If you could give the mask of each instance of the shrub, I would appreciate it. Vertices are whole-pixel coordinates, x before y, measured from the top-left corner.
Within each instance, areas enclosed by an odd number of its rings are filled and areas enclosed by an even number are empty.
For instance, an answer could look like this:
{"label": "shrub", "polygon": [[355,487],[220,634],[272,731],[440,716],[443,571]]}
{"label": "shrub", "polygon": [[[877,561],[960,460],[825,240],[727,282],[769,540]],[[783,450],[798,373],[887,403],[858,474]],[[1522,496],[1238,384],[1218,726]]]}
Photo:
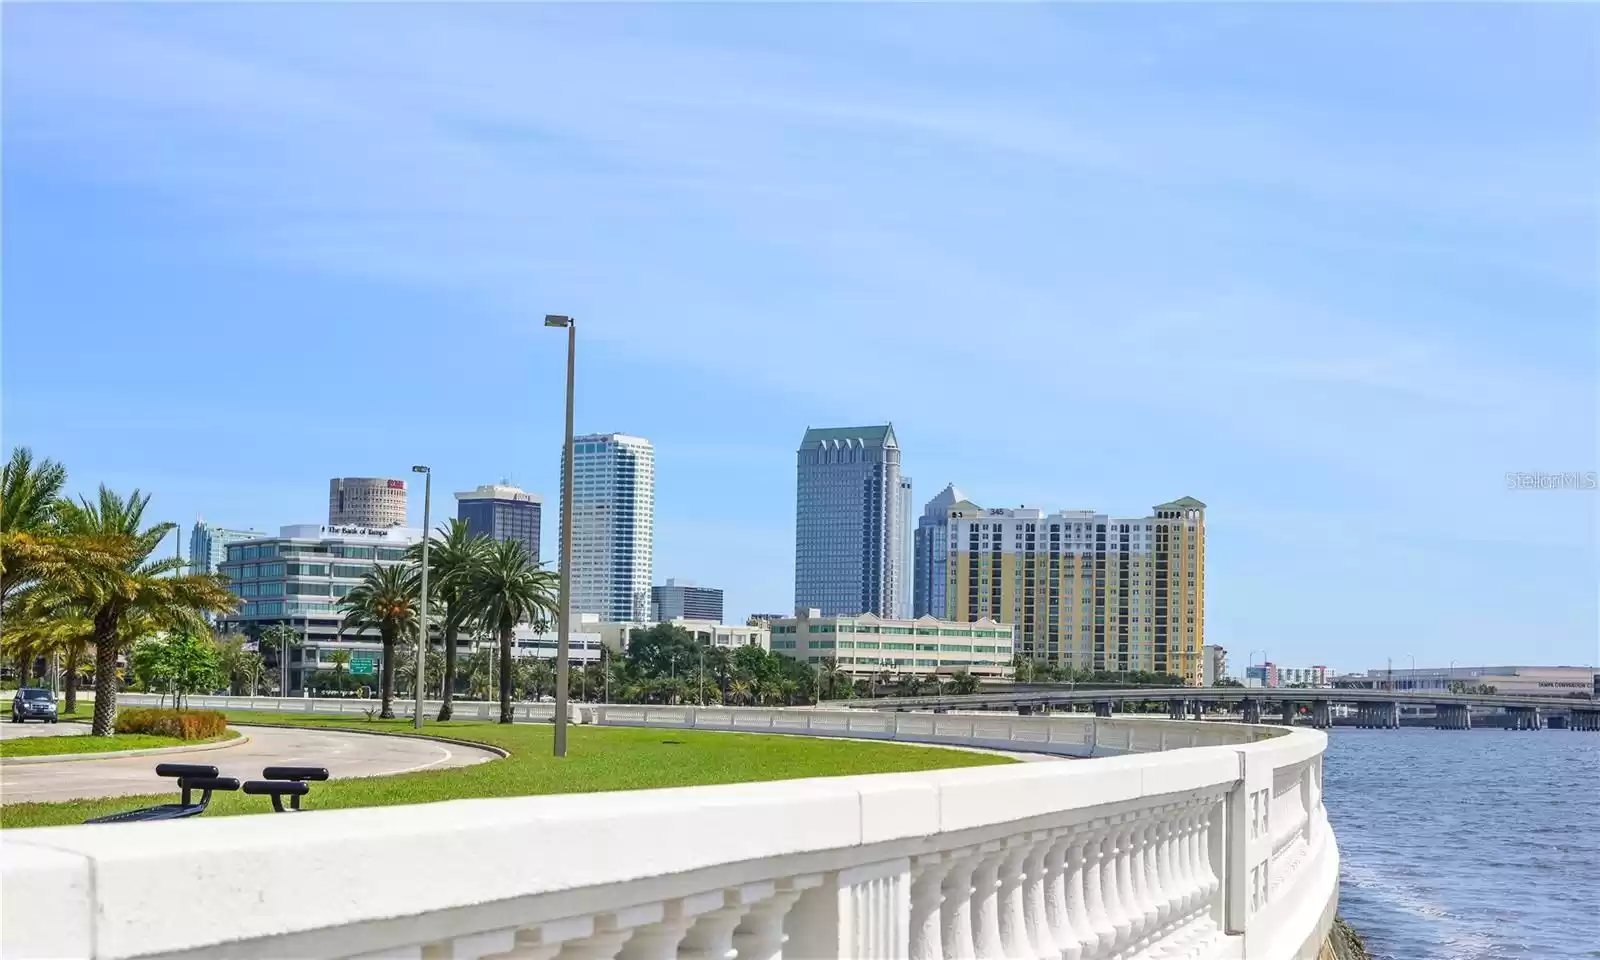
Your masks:
{"label": "shrub", "polygon": [[222,712],[213,710],[180,711],[175,709],[130,707],[119,710],[116,721],[116,732],[120,734],[146,734],[172,737],[187,740],[201,740],[222,736],[226,727],[226,717]]}

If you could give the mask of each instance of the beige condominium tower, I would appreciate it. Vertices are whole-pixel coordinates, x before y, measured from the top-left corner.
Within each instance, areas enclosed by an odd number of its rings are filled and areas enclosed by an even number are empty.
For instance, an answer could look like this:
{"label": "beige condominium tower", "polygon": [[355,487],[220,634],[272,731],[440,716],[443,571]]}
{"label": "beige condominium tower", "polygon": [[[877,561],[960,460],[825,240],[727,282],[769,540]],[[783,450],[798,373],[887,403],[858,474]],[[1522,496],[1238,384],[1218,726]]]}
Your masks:
{"label": "beige condominium tower", "polygon": [[963,501],[948,508],[945,618],[970,623],[985,617],[1015,625],[1015,650],[1023,658],[1086,670],[1149,671],[1173,674],[1198,685],[1203,671],[1205,504],[1189,496],[1156,506],[1149,517],[1125,520],[1088,510],[1045,513],[1037,508],[991,509]]}

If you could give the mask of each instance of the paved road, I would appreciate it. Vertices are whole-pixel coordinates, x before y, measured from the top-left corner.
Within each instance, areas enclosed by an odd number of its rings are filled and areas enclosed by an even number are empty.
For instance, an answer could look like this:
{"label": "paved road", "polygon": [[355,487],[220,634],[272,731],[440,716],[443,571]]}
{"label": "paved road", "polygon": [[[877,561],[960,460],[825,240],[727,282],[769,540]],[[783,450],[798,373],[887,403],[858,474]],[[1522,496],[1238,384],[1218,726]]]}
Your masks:
{"label": "paved road", "polygon": [[61,722],[54,724],[31,722],[19,724],[11,722],[8,716],[0,724],[0,740],[9,740],[23,737],[76,735],[87,733],[90,725],[83,723]]}
{"label": "paved road", "polygon": [[[219,749],[133,757],[17,765],[0,763],[0,802],[13,803],[175,792],[175,782],[153,774],[157,762],[187,762],[216,765],[221,775],[258,780],[263,767],[278,764],[326,766],[333,778],[391,775],[419,770],[466,766],[494,759],[496,755],[485,750],[414,739],[332,731],[248,727],[239,729],[250,742]],[[70,725],[60,722],[57,731]]]}

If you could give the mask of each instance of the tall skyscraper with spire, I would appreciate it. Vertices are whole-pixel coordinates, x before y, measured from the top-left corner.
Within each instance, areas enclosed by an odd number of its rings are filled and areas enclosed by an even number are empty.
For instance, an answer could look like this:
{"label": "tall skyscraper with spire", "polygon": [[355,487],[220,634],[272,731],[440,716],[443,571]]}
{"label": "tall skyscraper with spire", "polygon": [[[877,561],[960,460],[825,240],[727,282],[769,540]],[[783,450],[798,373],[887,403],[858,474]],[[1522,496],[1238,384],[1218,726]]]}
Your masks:
{"label": "tall skyscraper with spire", "polygon": [[824,617],[871,613],[888,618],[896,616],[905,575],[903,554],[905,538],[901,507],[901,452],[891,424],[873,426],[807,429],[797,454],[797,493],[795,603],[797,609],[817,608]]}
{"label": "tall skyscraper with spire", "polygon": [[941,619],[947,618],[948,546],[948,517],[950,509],[963,504],[976,509],[953,484],[949,484],[926,504],[913,536],[914,540],[912,584],[912,617],[932,616]]}

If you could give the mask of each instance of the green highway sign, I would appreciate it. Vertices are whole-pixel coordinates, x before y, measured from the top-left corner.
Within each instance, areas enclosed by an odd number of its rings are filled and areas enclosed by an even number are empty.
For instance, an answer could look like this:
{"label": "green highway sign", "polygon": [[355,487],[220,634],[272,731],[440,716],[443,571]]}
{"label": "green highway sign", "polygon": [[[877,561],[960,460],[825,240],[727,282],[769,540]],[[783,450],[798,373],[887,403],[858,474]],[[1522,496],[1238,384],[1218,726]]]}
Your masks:
{"label": "green highway sign", "polygon": [[369,656],[358,656],[351,657],[350,666],[350,670],[352,674],[370,674],[374,672],[375,661],[373,657]]}

